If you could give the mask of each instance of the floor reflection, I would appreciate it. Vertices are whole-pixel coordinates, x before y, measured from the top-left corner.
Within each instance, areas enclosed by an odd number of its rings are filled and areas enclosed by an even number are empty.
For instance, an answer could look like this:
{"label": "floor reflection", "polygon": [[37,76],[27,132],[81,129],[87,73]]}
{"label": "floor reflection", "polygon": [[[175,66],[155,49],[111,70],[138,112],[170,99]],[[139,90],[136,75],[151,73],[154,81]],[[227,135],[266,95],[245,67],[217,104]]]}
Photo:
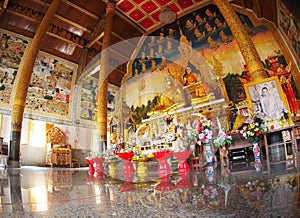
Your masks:
{"label": "floor reflection", "polygon": [[[167,180],[161,178],[158,171],[158,162],[146,164],[134,163],[135,174],[130,182],[122,170],[122,161],[115,165],[114,179],[108,175],[110,169],[104,167],[106,173],[95,177],[89,175],[88,168],[69,169],[63,168],[23,167],[19,169],[0,169],[0,217],[136,217],[297,217],[300,213],[300,172],[294,169],[287,171],[285,166],[272,169],[272,175],[262,170],[257,171],[253,162],[245,167],[235,167],[233,171],[231,166],[225,167],[218,164],[197,168],[184,173],[179,173],[175,164],[171,165],[170,175]],[[141,174],[142,181],[138,181]]]}

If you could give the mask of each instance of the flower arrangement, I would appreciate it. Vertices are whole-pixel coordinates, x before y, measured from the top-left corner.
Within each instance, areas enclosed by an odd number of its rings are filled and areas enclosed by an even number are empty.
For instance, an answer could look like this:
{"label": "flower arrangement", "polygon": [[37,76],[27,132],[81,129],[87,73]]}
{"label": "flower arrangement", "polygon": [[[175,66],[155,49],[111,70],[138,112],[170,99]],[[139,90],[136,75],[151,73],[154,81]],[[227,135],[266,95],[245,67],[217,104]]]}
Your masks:
{"label": "flower arrangement", "polygon": [[262,198],[264,194],[268,192],[270,188],[270,182],[268,179],[260,178],[251,178],[250,180],[246,182],[243,188],[245,189],[243,190],[249,193],[247,194],[250,198],[250,200],[254,200],[254,201],[258,200]]}
{"label": "flower arrangement", "polygon": [[289,114],[288,110],[284,108],[285,109],[282,109],[280,120],[288,120],[289,118]]}
{"label": "flower arrangement", "polygon": [[264,131],[264,120],[260,118],[257,116],[249,116],[244,122],[240,128],[239,129],[239,133],[249,142],[253,144],[258,142],[260,137],[262,136],[262,132]]}
{"label": "flower arrangement", "polygon": [[220,132],[216,138],[215,138],[213,142],[214,142],[214,145],[221,148],[227,146],[228,146],[232,144],[232,137],[223,132],[221,132],[221,134]]}
{"label": "flower arrangement", "polygon": [[197,200],[199,200],[200,205],[205,206],[217,206],[222,204],[224,202],[220,202],[219,195],[219,190],[217,186],[210,184],[203,184],[198,188],[200,189],[196,189],[196,195]]}
{"label": "flower arrangement", "polygon": [[204,116],[200,116],[199,118],[199,122],[193,122],[193,127],[196,131],[198,134],[198,144],[207,144],[212,142],[213,140],[214,134],[214,130],[216,126],[216,122],[213,120],[209,120]]}
{"label": "flower arrangement", "polygon": [[272,130],[286,126],[290,125],[292,122],[291,118],[290,120],[289,111],[285,108],[283,108],[281,112],[281,114],[280,118],[274,120],[272,119],[267,121],[266,125],[266,129],[270,129]]}
{"label": "flower arrangement", "polygon": [[85,158],[89,160],[91,160],[95,158],[102,157],[104,157],[104,154],[103,153],[95,152],[88,152],[86,157]]}

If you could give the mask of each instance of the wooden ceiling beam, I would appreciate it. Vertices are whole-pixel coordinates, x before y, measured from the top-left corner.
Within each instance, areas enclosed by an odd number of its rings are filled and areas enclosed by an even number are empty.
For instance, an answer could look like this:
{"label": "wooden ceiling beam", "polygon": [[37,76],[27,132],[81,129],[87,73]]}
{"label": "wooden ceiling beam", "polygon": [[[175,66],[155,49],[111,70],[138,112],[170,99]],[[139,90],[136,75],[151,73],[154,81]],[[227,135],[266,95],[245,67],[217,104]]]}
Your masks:
{"label": "wooden ceiling beam", "polygon": [[5,0],[2,5],[1,7],[0,5],[0,20],[3,18],[1,18],[3,13],[4,13],[5,10],[6,12],[7,4],[8,4],[8,0]]}
{"label": "wooden ceiling beam", "polygon": [[32,22],[39,23],[41,22],[37,19],[30,17],[14,11],[8,9],[7,12],[18,16],[28,20]]}
{"label": "wooden ceiling beam", "polygon": [[2,5],[2,8],[5,9],[7,8],[8,2],[10,0],[5,0]]}
{"label": "wooden ceiling beam", "polygon": [[78,47],[83,48],[83,46],[73,41],[67,39],[56,34],[50,32],[46,32],[46,34],[61,40],[74,45]]}
{"label": "wooden ceiling beam", "polygon": [[87,28],[83,26],[78,24],[78,23],[72,21],[60,15],[56,14],[53,16],[60,20],[65,22],[78,28],[88,33],[92,33],[90,32],[92,31]]}
{"label": "wooden ceiling beam", "polygon": [[86,47],[89,48],[93,46],[97,41],[98,43],[98,39],[99,41],[104,35],[104,31],[102,32],[97,36],[96,36],[87,43]]}
{"label": "wooden ceiling beam", "polygon": [[32,1],[44,6],[48,6],[49,8],[50,5],[51,4],[42,0],[32,0]]}
{"label": "wooden ceiling beam", "polygon": [[12,32],[14,32],[29,38],[33,38],[35,33],[32,32],[24,29],[21,29],[21,28],[6,24],[0,22],[0,28],[3,29],[8,30]]}
{"label": "wooden ceiling beam", "polygon": [[92,32],[91,32],[90,36],[87,40],[90,42],[86,44],[89,49],[91,47],[99,40],[104,36],[104,32],[106,16],[105,14],[99,18],[94,27]]}
{"label": "wooden ceiling beam", "polygon": [[100,18],[98,16],[83,8],[67,0],[63,0],[63,2],[74,8],[87,15],[95,19],[96,19]]}

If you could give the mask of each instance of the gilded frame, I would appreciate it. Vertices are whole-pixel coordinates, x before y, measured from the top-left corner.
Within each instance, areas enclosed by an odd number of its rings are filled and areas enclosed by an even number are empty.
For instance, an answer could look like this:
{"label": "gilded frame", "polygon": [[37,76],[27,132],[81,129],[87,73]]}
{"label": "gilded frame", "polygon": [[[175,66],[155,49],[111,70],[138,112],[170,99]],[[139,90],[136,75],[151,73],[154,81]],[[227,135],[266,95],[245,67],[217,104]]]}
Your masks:
{"label": "gilded frame", "polygon": [[286,109],[290,112],[289,106],[287,100],[277,76],[272,77],[260,80],[259,82],[253,82],[245,84],[245,90],[248,104],[252,113],[258,114],[262,115],[263,119],[268,120],[275,120],[280,118],[282,110]]}

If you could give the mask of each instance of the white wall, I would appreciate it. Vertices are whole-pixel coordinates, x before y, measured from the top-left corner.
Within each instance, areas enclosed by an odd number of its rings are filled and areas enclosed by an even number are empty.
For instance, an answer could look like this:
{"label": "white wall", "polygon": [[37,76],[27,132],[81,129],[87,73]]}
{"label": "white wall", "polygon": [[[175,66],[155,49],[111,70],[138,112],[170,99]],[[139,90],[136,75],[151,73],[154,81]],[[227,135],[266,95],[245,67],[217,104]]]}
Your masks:
{"label": "white wall", "polygon": [[[45,166],[46,154],[45,137],[29,137],[29,131],[33,134],[42,134],[46,135],[46,122],[40,121],[36,121],[25,119],[23,119],[21,135],[21,144],[20,148],[21,158],[21,165]],[[92,150],[97,144],[97,133],[96,129],[91,129],[75,126],[71,126],[55,124],[54,126],[56,126],[65,132],[67,137],[67,142],[71,145],[72,149],[78,149],[77,151],[83,150],[85,152],[88,150]],[[2,127],[0,135],[4,137],[4,142],[9,144],[10,140],[11,120],[11,116],[3,115],[2,123]],[[35,125],[34,127],[31,125]]]}

